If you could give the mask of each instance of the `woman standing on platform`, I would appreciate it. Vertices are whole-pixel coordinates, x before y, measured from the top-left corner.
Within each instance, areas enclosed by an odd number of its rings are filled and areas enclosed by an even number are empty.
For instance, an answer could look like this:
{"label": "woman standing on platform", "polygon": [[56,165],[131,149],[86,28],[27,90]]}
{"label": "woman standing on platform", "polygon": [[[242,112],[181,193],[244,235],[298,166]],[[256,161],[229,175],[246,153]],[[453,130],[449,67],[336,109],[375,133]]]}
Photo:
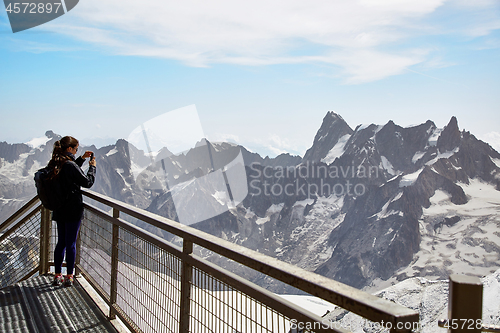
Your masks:
{"label": "woman standing on platform", "polygon": [[[66,136],[54,143],[54,147],[49,166],[54,170],[54,174],[61,183],[62,187],[65,191],[66,198],[63,207],[54,211],[52,218],[57,223],[58,239],[54,252],[55,274],[53,285],[58,286],[62,284],[69,286],[73,286],[73,274],[76,256],[76,242],[83,215],[83,199],[80,188],[82,187],[89,188],[93,185],[95,180],[96,166],[95,158],[91,151],[86,151],[82,156],[75,158],[79,145],[78,140],[70,136]],[[81,168],[86,158],[92,157],[89,163],[89,168],[86,176]],[[67,276],[63,277],[62,272],[62,265],[65,253],[66,255]]]}

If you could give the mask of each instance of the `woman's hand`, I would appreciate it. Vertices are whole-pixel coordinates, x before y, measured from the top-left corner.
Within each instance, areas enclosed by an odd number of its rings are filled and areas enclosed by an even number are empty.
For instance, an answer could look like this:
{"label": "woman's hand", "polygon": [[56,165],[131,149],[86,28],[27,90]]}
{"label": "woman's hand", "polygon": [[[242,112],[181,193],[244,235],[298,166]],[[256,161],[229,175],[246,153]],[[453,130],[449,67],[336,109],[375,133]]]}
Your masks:
{"label": "woman's hand", "polygon": [[89,165],[93,166],[95,167],[96,165],[95,156],[92,151],[86,151],[81,157],[85,159],[92,156],[94,157],[89,161]]}
{"label": "woman's hand", "polygon": [[85,159],[91,156],[92,155],[92,151],[86,151],[81,157]]}

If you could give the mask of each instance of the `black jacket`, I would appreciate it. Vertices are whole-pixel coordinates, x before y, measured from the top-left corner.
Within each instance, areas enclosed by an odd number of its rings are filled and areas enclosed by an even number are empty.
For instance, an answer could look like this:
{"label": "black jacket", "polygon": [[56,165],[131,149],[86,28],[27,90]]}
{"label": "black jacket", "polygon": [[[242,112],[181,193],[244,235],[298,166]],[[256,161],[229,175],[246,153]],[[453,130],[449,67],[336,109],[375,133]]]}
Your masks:
{"label": "black jacket", "polygon": [[75,222],[81,219],[83,215],[83,199],[81,191],[81,187],[90,188],[94,183],[95,179],[96,167],[90,165],[86,176],[81,168],[85,160],[81,156],[75,160],[75,156],[68,152],[68,156],[72,159],[63,165],[58,176],[63,188],[66,189],[66,195],[67,195],[64,206],[60,209],[53,212],[52,220],[63,222]]}

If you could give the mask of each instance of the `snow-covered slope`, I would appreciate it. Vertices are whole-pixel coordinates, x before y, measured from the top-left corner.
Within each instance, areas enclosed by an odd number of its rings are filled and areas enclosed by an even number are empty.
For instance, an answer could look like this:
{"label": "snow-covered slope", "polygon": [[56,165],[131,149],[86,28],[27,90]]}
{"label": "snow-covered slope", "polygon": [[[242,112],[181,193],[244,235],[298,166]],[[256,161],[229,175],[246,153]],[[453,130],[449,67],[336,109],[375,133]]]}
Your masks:
{"label": "snow-covered slope", "polygon": [[438,189],[430,199],[430,207],[424,208],[422,217],[419,221],[421,238],[419,251],[414,255],[411,263],[406,267],[397,271],[391,279],[386,280],[376,279],[364,290],[379,290],[401,280],[409,277],[424,276],[429,279],[445,279],[451,274],[472,274],[476,276],[484,276],[494,272],[499,267],[500,241],[500,195],[493,185],[477,179],[472,179],[468,184],[459,184],[469,199],[467,203],[458,206],[451,201],[451,196],[445,191]]}
{"label": "snow-covered slope", "polygon": [[[500,237],[498,233],[498,211],[500,188],[500,154],[467,131],[460,131],[455,117],[441,130],[430,120],[420,125],[404,128],[390,121],[383,125],[360,125],[354,130],[337,114],[329,111],[304,158],[282,155],[274,159],[264,158],[241,147],[224,143],[196,147],[183,154],[173,155],[165,147],[153,158],[124,140],[118,140],[116,144],[95,150],[98,166],[97,178],[93,190],[174,220],[179,220],[172,194],[196,178],[201,178],[225,166],[241,151],[245,163],[248,194],[241,204],[226,207],[220,189],[200,188],[190,193],[181,193],[180,197],[186,202],[198,196],[190,195],[206,192],[210,200],[199,199],[199,207],[222,207],[223,213],[192,225],[201,230],[355,287],[377,289],[410,277],[445,278],[452,273],[464,273],[482,276],[500,268]],[[41,139],[31,141],[29,145],[0,143],[0,214],[14,209],[34,194],[32,175],[35,169],[47,163],[53,142],[58,136],[48,131],[48,142]],[[255,273],[243,271],[236,265],[205,256],[229,269],[249,277],[256,278],[251,280],[280,294],[288,291],[260,278]],[[157,230],[149,230],[169,239],[169,235]]]}
{"label": "snow-covered slope", "polygon": [[[411,278],[396,284],[380,291],[376,295],[417,311],[419,312],[420,320],[420,333],[436,333],[445,332],[445,329],[438,327],[438,320],[448,318],[448,280],[432,280],[420,278]],[[482,319],[484,324],[489,325],[500,325],[500,276],[500,269],[480,280],[483,282],[483,312]],[[381,332],[374,323],[368,321],[352,313],[346,311],[340,308],[336,308],[326,316],[327,319],[335,322],[342,327],[352,330],[355,333],[370,333]]]}

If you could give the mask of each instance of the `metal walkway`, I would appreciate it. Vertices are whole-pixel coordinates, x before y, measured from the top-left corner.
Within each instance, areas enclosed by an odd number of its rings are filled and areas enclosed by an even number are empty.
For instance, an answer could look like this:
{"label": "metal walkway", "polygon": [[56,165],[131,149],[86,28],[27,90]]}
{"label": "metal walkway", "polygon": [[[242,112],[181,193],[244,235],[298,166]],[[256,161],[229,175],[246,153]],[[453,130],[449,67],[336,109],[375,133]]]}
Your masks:
{"label": "metal walkway", "polygon": [[0,332],[16,333],[21,332],[33,332],[37,333],[52,332],[62,333],[71,332],[88,333],[117,332],[80,285],[76,281],[73,287],[52,287],[52,275],[33,277],[10,287],[0,290]]}

